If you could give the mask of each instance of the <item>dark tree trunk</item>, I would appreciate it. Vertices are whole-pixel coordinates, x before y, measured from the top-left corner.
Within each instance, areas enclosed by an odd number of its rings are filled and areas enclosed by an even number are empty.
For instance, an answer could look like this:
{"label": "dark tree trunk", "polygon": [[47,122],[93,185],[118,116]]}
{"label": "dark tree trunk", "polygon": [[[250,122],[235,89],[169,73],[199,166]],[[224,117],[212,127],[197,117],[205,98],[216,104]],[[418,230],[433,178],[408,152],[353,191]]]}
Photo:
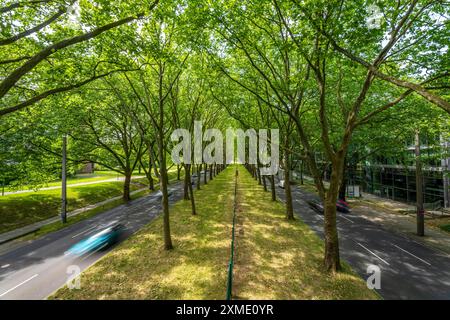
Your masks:
{"label": "dark tree trunk", "polygon": [[130,170],[126,170],[125,172],[125,176],[123,188],[123,200],[127,202],[131,200],[130,193],[131,174],[131,172]]}
{"label": "dark tree trunk", "polygon": [[342,176],[342,178],[339,189],[338,199],[345,201],[346,201],[346,197],[347,179],[346,161],[344,158],[344,166]]}
{"label": "dark tree trunk", "polygon": [[180,174],[181,170],[181,166],[179,165],[177,165],[177,180],[180,181],[181,179]]}
{"label": "dark tree trunk", "polygon": [[204,167],[204,177],[203,175],[204,179],[204,183],[206,186],[207,182],[207,164],[205,164]]}
{"label": "dark tree trunk", "polygon": [[213,180],[213,170],[212,169],[213,165],[211,164],[209,167],[209,175],[210,181]]}
{"label": "dark tree trunk", "polygon": [[336,223],[336,203],[340,185],[341,183],[343,168],[343,157],[337,156],[334,160],[332,166],[329,189],[325,194],[324,205],[324,226],[325,252],[324,263],[327,271],[338,271],[341,269],[339,253],[339,248],[338,233]]}
{"label": "dark tree trunk", "polygon": [[422,165],[420,157],[420,138],[419,131],[416,131],[415,138],[415,147],[416,169],[416,202],[417,210],[416,208],[417,230],[417,236],[424,236],[425,232],[424,231],[424,205],[423,184],[423,180]]}
{"label": "dark tree trunk", "polygon": [[200,184],[201,182],[201,175],[200,173],[201,169],[201,165],[197,165],[197,190],[200,190],[201,188]]}
{"label": "dark tree trunk", "polygon": [[264,175],[263,174],[262,179],[264,190],[266,193],[267,191],[267,187],[266,176]]}
{"label": "dark tree trunk", "polygon": [[275,176],[273,175],[272,174],[270,179],[271,187],[271,191],[272,201],[276,201],[276,197],[275,182]]}
{"label": "dark tree trunk", "polygon": [[261,185],[262,183],[261,172],[259,166],[257,168],[258,182],[258,184]]}
{"label": "dark tree trunk", "polygon": [[286,218],[290,220],[294,220],[292,198],[290,178],[290,160],[288,150],[289,145],[286,142],[285,146],[284,159],[284,187],[286,199]]}
{"label": "dark tree trunk", "polygon": [[303,185],[304,185],[304,178],[303,174],[304,170],[304,162],[302,159],[300,167],[300,184]]}
{"label": "dark tree trunk", "polygon": [[185,171],[184,182],[184,200],[189,200],[189,186],[191,183],[191,174],[190,165],[188,164],[184,164]]}

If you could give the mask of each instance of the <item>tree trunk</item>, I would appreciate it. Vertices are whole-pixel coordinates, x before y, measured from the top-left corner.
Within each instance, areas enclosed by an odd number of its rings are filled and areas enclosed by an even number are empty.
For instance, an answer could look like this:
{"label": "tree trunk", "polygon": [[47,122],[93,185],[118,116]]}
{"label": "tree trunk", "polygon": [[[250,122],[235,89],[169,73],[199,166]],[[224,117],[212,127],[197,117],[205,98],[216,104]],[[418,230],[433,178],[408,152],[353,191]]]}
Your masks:
{"label": "tree trunk", "polygon": [[207,182],[207,164],[205,164],[204,169],[204,183],[206,186]]}
{"label": "tree trunk", "polygon": [[180,178],[181,166],[180,165],[177,165],[177,180],[179,181],[182,179]]}
{"label": "tree trunk", "polygon": [[345,201],[346,201],[346,197],[347,179],[347,172],[346,167],[347,163],[345,158],[344,160],[344,165],[343,170],[341,183],[340,183],[338,199]]}
{"label": "tree trunk", "polygon": [[123,200],[127,202],[131,200],[130,193],[131,174],[131,172],[130,170],[126,170],[125,172],[125,176],[123,188]]}
{"label": "tree trunk", "polygon": [[261,185],[262,183],[261,172],[258,164],[257,170],[258,180],[258,184]]}
{"label": "tree trunk", "polygon": [[168,176],[166,162],[166,150],[164,142],[165,139],[164,134],[164,109],[163,86],[164,73],[162,65],[160,63],[159,68],[158,98],[159,114],[159,125],[157,129],[158,151],[159,155],[160,179],[160,189],[162,193],[163,220],[164,238],[164,246],[165,250],[169,250],[173,249],[170,230],[169,204],[168,197]]}
{"label": "tree trunk", "polygon": [[191,174],[190,165],[188,164],[184,164],[185,173],[184,182],[184,200],[189,200],[189,186],[191,183]]}
{"label": "tree trunk", "polygon": [[201,182],[201,173],[200,175],[201,167],[201,163],[199,166],[198,164],[196,168],[197,170],[197,190],[200,190],[201,188],[200,184]]}
{"label": "tree trunk", "polygon": [[301,160],[300,171],[300,184],[303,185],[304,185],[304,178],[303,174],[304,168],[304,162],[305,161]]}
{"label": "tree trunk", "polygon": [[341,183],[343,168],[343,164],[344,160],[342,156],[337,155],[333,162],[332,166],[329,189],[325,194],[324,205],[324,227],[325,249],[324,263],[326,271],[338,271],[341,269],[339,253],[339,244],[338,233],[336,223],[336,204],[339,188]]}
{"label": "tree trunk", "polygon": [[265,193],[266,191],[267,193],[267,188],[266,177],[264,174],[262,177],[262,180]]}
{"label": "tree trunk", "polygon": [[192,184],[189,180],[188,190],[189,188],[189,195],[191,202],[192,215],[196,215],[196,208],[194,194],[192,186]]}
{"label": "tree trunk", "polygon": [[293,208],[292,199],[291,187],[290,178],[290,162],[288,150],[289,145],[286,141],[284,155],[284,187],[286,199],[286,218],[289,220],[294,220]]}
{"label": "tree trunk", "polygon": [[416,208],[417,224],[417,236],[424,236],[424,204],[423,185],[423,181],[422,166],[420,156],[420,137],[418,129],[415,135],[415,147],[416,169],[416,202],[417,210]]}
{"label": "tree trunk", "polygon": [[213,172],[212,168],[213,170],[213,166],[212,163],[209,167],[209,173],[210,181],[213,180]]}
{"label": "tree trunk", "polygon": [[275,182],[275,176],[273,175],[272,174],[270,179],[271,187],[271,191],[272,201],[276,201],[276,197]]}

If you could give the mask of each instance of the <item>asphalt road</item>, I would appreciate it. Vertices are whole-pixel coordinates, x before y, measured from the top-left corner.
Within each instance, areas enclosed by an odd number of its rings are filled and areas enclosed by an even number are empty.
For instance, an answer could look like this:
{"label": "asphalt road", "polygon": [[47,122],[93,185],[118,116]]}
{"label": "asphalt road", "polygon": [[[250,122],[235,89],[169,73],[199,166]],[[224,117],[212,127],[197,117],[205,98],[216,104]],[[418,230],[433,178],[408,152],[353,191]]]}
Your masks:
{"label": "asphalt road", "polygon": [[[65,254],[71,246],[99,230],[102,225],[116,219],[126,219],[126,228],[119,242],[124,240],[155,218],[162,211],[161,199],[156,192],[147,196],[137,199],[91,218],[72,225],[58,231],[51,233],[31,242],[9,250],[0,254],[0,300],[19,299],[35,300],[44,299],[67,282],[73,273],[73,266],[79,267],[80,272],[91,265],[112,249],[111,247],[104,250],[91,253],[80,258]],[[173,192],[169,199],[171,204],[183,198],[183,182],[170,184],[169,189]]]}
{"label": "asphalt road", "polygon": [[[379,225],[359,216],[355,213],[344,214],[338,212],[337,222],[340,241],[340,248],[341,258],[348,262],[352,267],[363,279],[367,279],[373,272],[368,273],[367,269],[369,265],[377,265],[380,269],[381,289],[376,291],[385,299],[450,299],[450,256],[413,240],[399,233],[394,233],[385,229]],[[323,239],[323,216],[317,213],[308,206],[305,200],[319,199],[317,195],[303,191],[297,186],[292,186],[294,211],[299,218],[313,229]],[[277,195],[284,203],[285,199],[284,190],[277,186]]]}

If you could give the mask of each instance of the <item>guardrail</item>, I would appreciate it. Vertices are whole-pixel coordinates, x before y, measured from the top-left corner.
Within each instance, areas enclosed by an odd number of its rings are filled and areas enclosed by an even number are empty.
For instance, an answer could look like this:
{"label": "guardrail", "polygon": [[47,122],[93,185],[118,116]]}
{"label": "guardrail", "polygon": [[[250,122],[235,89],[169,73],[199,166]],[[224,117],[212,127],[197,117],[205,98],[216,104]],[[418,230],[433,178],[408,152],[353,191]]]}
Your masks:
{"label": "guardrail", "polygon": [[228,266],[227,290],[226,295],[226,300],[231,300],[232,298],[233,275],[234,261],[235,238],[235,233],[236,213],[237,201],[236,197],[237,193],[237,189],[238,169],[236,169],[235,176],[235,180],[234,201],[233,212],[232,225],[231,248],[230,258]]}

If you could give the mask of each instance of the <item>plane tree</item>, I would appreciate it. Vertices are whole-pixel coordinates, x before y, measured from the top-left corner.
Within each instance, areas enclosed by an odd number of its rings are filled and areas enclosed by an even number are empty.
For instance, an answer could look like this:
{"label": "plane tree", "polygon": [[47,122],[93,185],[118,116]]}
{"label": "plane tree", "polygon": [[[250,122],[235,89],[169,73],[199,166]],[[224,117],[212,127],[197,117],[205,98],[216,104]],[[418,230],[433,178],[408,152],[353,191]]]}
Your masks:
{"label": "plane tree", "polygon": [[[150,12],[156,7],[159,1],[123,2],[118,5],[105,0],[95,2],[68,0],[56,0],[54,1],[33,1],[13,2],[3,5],[0,9],[1,25],[0,48],[0,117],[26,108],[52,95],[73,90],[105,76],[124,69],[124,67],[104,59],[101,48],[106,45],[120,45],[107,35],[108,31],[149,16]],[[96,49],[90,40],[95,40]]]}

